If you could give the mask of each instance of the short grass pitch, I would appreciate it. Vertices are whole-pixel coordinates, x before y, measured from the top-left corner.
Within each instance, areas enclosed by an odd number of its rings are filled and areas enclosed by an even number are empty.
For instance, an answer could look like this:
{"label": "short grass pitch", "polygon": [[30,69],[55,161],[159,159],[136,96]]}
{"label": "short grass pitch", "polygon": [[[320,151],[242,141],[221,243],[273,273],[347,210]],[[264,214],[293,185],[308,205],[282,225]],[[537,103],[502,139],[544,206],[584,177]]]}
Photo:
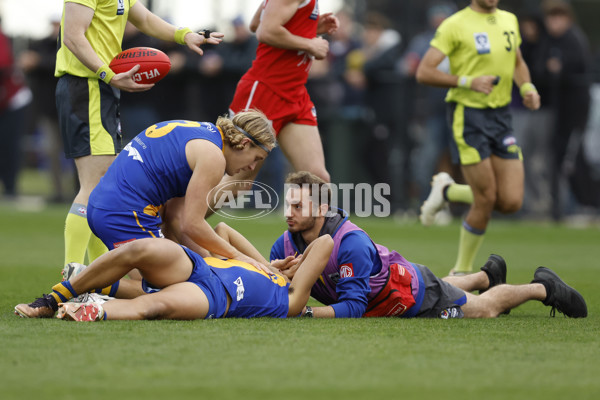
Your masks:
{"label": "short grass pitch", "polygon": [[[478,259],[482,264],[490,252],[504,255],[509,267],[508,283],[528,283],[536,266],[550,266],[583,294],[588,303],[588,319],[549,318],[549,308],[535,301],[513,310],[510,315],[491,320],[428,320],[374,319],[351,320],[269,319],[243,320],[111,322],[79,324],[55,320],[24,320],[13,315],[14,304],[30,301],[45,292],[60,279],[63,249],[62,229],[67,206],[54,207],[38,213],[19,212],[0,206],[0,399],[158,399],[360,399],[396,398],[491,399],[600,399],[600,229],[579,229],[514,221],[493,221]],[[417,225],[399,225],[388,219],[354,219],[377,241],[399,251],[409,260],[427,265],[439,276],[447,273],[456,255],[458,221],[447,227],[424,228]],[[266,256],[273,240],[286,228],[275,216],[249,222],[229,223],[247,235]]]}

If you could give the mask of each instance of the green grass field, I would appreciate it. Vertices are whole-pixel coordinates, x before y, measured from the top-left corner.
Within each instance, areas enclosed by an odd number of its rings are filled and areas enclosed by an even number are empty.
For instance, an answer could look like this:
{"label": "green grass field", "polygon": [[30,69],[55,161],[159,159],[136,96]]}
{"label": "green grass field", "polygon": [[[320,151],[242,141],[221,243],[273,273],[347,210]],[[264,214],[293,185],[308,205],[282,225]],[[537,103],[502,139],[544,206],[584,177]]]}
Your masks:
{"label": "green grass field", "polygon": [[[600,282],[600,229],[571,229],[560,226],[510,221],[493,221],[477,261],[483,263],[491,251],[505,256],[509,267],[508,283],[528,283],[537,265],[553,267],[565,280],[581,291],[588,303],[588,319],[549,318],[549,308],[535,301],[513,310],[510,315],[491,320],[427,320],[373,319],[355,320],[267,319],[243,320],[110,322],[79,324],[56,320],[22,320],[13,314],[14,304],[33,301],[59,280],[63,254],[62,228],[68,206],[55,206],[42,212],[21,212],[0,205],[0,398],[25,400],[46,398],[79,399],[336,399],[420,398],[425,399],[600,399]],[[354,219],[378,242],[397,250],[410,260],[427,265],[439,276],[447,273],[456,255],[458,221],[447,227],[424,228],[418,225],[400,225],[384,219]],[[266,256],[274,238],[282,232],[285,225],[275,217],[230,224],[249,237]]]}

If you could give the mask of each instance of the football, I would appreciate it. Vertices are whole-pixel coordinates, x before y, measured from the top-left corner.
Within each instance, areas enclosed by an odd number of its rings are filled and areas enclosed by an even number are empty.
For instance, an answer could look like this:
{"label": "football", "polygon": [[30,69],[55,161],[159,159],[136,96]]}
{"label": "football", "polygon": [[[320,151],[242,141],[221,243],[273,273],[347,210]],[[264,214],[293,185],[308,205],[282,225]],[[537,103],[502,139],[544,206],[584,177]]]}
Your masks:
{"label": "football", "polygon": [[165,77],[171,68],[171,64],[168,56],[163,52],[157,49],[146,47],[134,47],[123,51],[114,57],[109,66],[115,74],[126,72],[135,66],[140,64],[140,69],[133,76],[134,81],[141,84],[149,84],[158,82]]}

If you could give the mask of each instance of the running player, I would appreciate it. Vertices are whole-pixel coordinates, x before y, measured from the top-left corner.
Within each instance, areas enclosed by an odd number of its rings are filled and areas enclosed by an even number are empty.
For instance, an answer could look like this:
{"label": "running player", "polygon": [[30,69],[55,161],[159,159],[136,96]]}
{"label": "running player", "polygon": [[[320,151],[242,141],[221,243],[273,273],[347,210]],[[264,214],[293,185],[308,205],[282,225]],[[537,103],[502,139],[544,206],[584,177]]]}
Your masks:
{"label": "running player", "polygon": [[[329,51],[329,42],[316,35],[335,32],[339,24],[337,17],[329,13],[319,14],[318,0],[265,0],[259,7],[251,22],[250,29],[256,32],[259,43],[253,65],[240,80],[230,107],[231,115],[252,108],[258,109],[264,112],[272,123],[279,145],[295,170],[307,170],[329,182],[330,176],[326,169],[322,144],[317,126],[316,110],[309,96],[305,86],[313,59],[324,59]],[[235,191],[247,189],[258,173],[260,166],[255,171],[246,171],[230,178],[226,176],[225,181],[248,180],[248,187],[236,184]]]}
{"label": "running player", "polygon": [[[446,98],[449,122],[453,136],[451,147],[453,162],[460,163],[462,172],[468,185],[459,185],[445,172],[433,176],[431,193],[422,206],[420,219],[424,225],[431,225],[437,212],[443,207],[447,200],[472,204],[462,225],[457,260],[450,274],[464,274],[472,271],[472,265],[482,241],[493,210],[505,213],[514,213],[521,208],[524,190],[524,174],[521,150],[513,134],[509,105],[513,81],[518,85],[525,106],[533,111],[540,107],[540,98],[531,81],[529,70],[519,50],[521,40],[517,18],[511,13],[497,9],[498,0],[472,0],[470,5],[448,18],[439,26],[430,46],[417,70],[417,79],[420,83],[440,87],[450,88]],[[436,68],[447,56],[450,62],[450,73],[443,72]]]}

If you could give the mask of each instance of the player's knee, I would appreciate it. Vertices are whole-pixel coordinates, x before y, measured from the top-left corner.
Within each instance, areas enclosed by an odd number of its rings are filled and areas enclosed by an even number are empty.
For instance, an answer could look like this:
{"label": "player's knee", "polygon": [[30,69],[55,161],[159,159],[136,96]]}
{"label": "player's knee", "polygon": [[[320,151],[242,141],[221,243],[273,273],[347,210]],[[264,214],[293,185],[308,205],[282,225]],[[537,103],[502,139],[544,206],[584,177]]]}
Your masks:
{"label": "player's knee", "polygon": [[156,240],[158,239],[152,239],[140,239],[126,244],[126,251],[124,251],[125,256],[126,260],[129,264],[136,265],[143,261],[147,257],[152,257],[153,251],[155,250]]}
{"label": "player's knee", "polygon": [[224,236],[230,228],[227,224],[223,222],[219,222],[214,228],[214,230],[219,236],[224,237]]}
{"label": "player's knee", "polygon": [[501,212],[502,213],[507,214],[514,213],[520,210],[522,206],[522,199],[516,198],[512,199],[511,199],[500,201],[498,202],[497,206],[497,210]]}

